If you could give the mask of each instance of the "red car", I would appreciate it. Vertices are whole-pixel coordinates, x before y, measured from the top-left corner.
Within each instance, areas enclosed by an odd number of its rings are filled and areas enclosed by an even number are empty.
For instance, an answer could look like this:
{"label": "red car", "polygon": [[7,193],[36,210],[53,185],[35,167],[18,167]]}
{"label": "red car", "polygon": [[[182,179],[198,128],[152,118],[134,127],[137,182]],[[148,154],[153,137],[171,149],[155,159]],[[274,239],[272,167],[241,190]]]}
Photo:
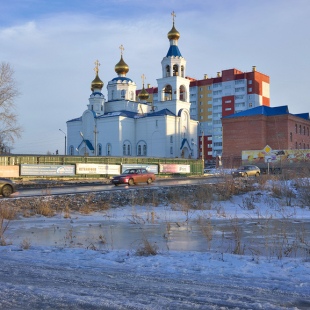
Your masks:
{"label": "red car", "polygon": [[124,184],[133,185],[139,183],[144,183],[151,184],[154,180],[155,182],[155,174],[147,171],[145,168],[134,168],[130,169],[126,169],[121,175],[113,177],[112,182],[116,187],[120,184]]}

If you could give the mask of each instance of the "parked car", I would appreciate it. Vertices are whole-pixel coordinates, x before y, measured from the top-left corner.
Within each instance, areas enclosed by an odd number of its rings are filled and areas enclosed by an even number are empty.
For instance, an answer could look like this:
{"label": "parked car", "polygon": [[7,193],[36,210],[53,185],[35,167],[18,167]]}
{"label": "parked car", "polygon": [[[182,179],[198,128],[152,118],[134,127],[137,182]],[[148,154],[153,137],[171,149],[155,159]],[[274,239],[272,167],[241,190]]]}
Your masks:
{"label": "parked car", "polygon": [[16,189],[16,185],[12,180],[5,178],[0,178],[0,194],[4,197],[8,197],[13,193],[17,191]]}
{"label": "parked car", "polygon": [[204,175],[209,176],[213,175],[214,176],[219,175],[221,174],[219,170],[215,168],[205,168],[204,171]]}
{"label": "parked car", "polygon": [[112,180],[112,183],[116,186],[123,184],[133,185],[139,183],[144,183],[151,184],[154,180],[155,182],[155,174],[147,171],[145,168],[135,168],[131,169],[126,169],[122,174],[118,176],[114,176]]}
{"label": "parked car", "polygon": [[245,165],[240,167],[236,170],[232,172],[232,176],[235,177],[244,177],[253,176],[257,177],[259,176],[261,172],[260,173],[260,168],[254,165]]}

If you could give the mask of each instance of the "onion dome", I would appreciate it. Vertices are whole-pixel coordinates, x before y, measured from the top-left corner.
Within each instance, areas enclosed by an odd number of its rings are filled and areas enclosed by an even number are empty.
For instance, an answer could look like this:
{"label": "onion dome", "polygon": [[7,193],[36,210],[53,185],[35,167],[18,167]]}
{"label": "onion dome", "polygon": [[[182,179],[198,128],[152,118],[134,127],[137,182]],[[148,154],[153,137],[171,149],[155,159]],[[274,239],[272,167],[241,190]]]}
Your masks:
{"label": "onion dome", "polygon": [[143,88],[138,95],[138,98],[142,101],[146,101],[149,97],[149,93],[145,90],[144,85],[143,83]]}
{"label": "onion dome", "polygon": [[98,74],[97,72],[95,79],[92,81],[91,86],[91,90],[94,91],[94,89],[99,89],[101,90],[103,88],[104,84],[100,79],[98,75]]}
{"label": "onion dome", "polygon": [[95,62],[95,66],[94,71],[96,72],[96,76],[94,80],[92,81],[91,86],[91,90],[94,91],[94,89],[99,89],[101,90],[103,88],[104,84],[99,77],[98,72],[99,72],[99,68],[100,64],[98,60]]}
{"label": "onion dome", "polygon": [[178,40],[180,38],[180,34],[176,29],[174,25],[174,21],[173,24],[172,29],[168,32],[167,36],[169,40]]}
{"label": "onion dome", "polygon": [[128,66],[123,59],[122,55],[121,54],[121,58],[120,60],[115,66],[115,72],[119,75],[127,75],[125,74],[129,71],[129,67]]}

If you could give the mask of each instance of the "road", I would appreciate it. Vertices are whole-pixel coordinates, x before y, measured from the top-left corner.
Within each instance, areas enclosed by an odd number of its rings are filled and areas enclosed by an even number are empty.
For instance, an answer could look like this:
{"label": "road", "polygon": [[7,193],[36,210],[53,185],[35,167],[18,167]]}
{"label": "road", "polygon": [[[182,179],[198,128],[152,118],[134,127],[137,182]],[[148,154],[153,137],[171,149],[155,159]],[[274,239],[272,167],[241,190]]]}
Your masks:
{"label": "road", "polygon": [[[133,188],[125,185],[116,187],[113,185],[100,183],[96,182],[96,183],[89,185],[84,185],[62,186],[64,187],[54,186],[56,187],[51,186],[45,187],[47,186],[43,184],[41,188],[25,188],[19,189],[17,193],[13,194],[12,197],[19,197],[40,196],[48,194],[49,195],[60,195],[65,194],[84,193],[91,192],[112,191],[128,189],[128,188]],[[181,178],[158,180],[150,185],[144,184],[139,184],[135,186],[140,187],[152,187],[167,186],[188,185],[199,184],[203,183],[210,184],[218,182],[222,178],[214,177],[207,177],[205,178]]]}

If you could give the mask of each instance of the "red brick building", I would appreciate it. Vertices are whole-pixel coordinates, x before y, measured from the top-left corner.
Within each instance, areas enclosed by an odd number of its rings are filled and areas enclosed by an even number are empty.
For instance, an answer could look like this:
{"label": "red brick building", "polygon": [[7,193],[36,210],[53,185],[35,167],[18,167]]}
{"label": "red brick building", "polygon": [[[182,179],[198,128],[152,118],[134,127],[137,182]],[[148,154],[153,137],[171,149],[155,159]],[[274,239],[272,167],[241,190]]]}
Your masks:
{"label": "red brick building", "polygon": [[261,106],[227,116],[222,118],[223,132],[223,147],[222,162],[226,167],[240,165],[241,152],[244,150],[262,150],[267,144],[273,149],[310,149],[310,122],[309,113],[297,114],[290,114],[287,106],[274,107]]}

